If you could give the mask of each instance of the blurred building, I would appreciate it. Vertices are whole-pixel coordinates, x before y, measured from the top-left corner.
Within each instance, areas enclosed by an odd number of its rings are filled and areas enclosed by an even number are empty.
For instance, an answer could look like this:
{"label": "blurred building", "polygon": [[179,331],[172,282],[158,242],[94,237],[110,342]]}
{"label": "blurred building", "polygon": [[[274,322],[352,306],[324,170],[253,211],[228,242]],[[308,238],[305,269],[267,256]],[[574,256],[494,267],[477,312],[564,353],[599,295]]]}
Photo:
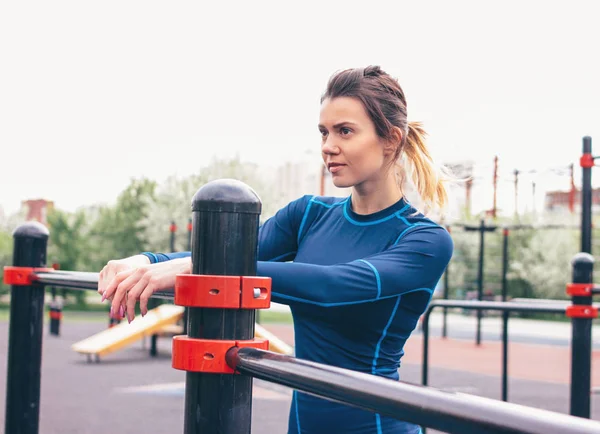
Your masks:
{"label": "blurred building", "polygon": [[[573,191],[551,191],[546,193],[545,198],[545,210],[554,213],[568,213],[572,212],[577,214],[581,212],[581,192],[578,188]],[[600,211],[600,189],[594,189],[592,192],[592,211],[596,212]]]}
{"label": "blurred building", "polygon": [[25,217],[27,221],[35,220],[47,226],[47,216],[48,212],[54,208],[54,202],[43,199],[37,199],[33,200],[22,201],[21,206],[22,209],[25,213]]}

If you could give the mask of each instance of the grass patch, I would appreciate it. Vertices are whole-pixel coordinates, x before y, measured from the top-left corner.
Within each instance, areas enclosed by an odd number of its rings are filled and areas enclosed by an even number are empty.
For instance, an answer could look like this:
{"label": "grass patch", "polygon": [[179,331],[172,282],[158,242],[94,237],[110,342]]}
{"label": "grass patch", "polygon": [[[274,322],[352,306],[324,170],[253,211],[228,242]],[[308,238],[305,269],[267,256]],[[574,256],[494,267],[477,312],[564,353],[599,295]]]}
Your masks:
{"label": "grass patch", "polygon": [[272,323],[287,324],[292,324],[293,322],[291,313],[285,312],[267,311],[263,311],[257,312],[257,317],[259,317],[259,323],[264,324]]}

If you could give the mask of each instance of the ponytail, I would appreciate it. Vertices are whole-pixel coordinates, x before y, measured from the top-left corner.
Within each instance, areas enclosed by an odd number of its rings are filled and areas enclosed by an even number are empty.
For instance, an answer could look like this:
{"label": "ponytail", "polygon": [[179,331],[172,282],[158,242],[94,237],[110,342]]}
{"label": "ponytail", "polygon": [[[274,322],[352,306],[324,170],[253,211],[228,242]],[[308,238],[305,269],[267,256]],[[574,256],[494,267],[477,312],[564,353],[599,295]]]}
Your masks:
{"label": "ponytail", "polygon": [[434,208],[444,209],[448,202],[448,196],[445,184],[446,178],[443,169],[436,167],[430,154],[425,141],[426,134],[420,122],[408,122],[408,133],[402,150],[404,154],[405,165],[404,169],[410,174],[414,185],[427,210]]}

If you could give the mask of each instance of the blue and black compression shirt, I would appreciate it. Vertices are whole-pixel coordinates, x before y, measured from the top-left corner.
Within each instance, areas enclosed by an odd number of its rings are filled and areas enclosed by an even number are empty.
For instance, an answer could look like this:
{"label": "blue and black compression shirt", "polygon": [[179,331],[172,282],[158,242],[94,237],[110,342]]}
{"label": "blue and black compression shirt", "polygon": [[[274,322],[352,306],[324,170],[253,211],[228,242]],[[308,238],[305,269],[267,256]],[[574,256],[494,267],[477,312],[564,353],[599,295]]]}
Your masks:
{"label": "blue and black compression shirt", "polygon": [[[350,198],[304,196],[283,208],[260,227],[257,275],[272,277],[272,301],[290,305],[294,320],[296,357],[397,380],[404,345],[430,301],[433,292],[452,255],[453,247],[452,239],[445,229],[424,216],[403,199],[386,209],[370,215],[359,215],[352,211]],[[289,434],[320,434],[343,433],[347,434],[420,433],[420,428],[416,425],[331,402],[295,391],[289,415]],[[178,258],[187,253],[150,255],[153,262]]]}

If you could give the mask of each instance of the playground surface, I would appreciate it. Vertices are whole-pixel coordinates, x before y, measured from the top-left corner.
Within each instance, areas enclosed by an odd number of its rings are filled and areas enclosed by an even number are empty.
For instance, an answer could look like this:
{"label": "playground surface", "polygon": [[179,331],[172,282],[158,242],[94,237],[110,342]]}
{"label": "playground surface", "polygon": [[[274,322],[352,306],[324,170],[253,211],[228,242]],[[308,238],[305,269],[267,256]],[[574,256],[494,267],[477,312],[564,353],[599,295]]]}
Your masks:
{"label": "playground surface", "polygon": [[[72,344],[104,329],[107,325],[104,317],[88,320],[66,311],[60,337],[49,336],[46,324],[44,337],[40,423],[40,434],[97,434],[109,432],[155,434],[169,432],[182,432],[185,374],[170,367],[170,339],[159,338],[159,356],[154,358],[148,357],[148,349],[139,343],[107,356],[98,363],[88,363],[86,357],[71,350]],[[569,404],[569,347],[562,342],[560,323],[554,332],[558,336],[552,345],[544,339],[532,344],[540,322],[529,322],[530,337],[510,344],[509,360],[509,401],[568,414]],[[491,336],[478,348],[470,337],[455,339],[439,339],[439,319],[434,319],[432,325],[430,385],[442,389],[500,399],[500,343]],[[292,390],[255,379],[252,433],[285,433]],[[420,384],[422,344],[420,333],[416,333],[408,342],[400,373],[403,381]],[[0,321],[0,424],[4,422],[8,321]],[[266,324],[266,328],[293,345],[293,329],[289,324]],[[600,351],[594,351],[593,382],[595,387],[600,387]],[[600,420],[600,393],[592,395],[592,418]],[[450,337],[453,333],[461,335],[460,320],[449,322]]]}

